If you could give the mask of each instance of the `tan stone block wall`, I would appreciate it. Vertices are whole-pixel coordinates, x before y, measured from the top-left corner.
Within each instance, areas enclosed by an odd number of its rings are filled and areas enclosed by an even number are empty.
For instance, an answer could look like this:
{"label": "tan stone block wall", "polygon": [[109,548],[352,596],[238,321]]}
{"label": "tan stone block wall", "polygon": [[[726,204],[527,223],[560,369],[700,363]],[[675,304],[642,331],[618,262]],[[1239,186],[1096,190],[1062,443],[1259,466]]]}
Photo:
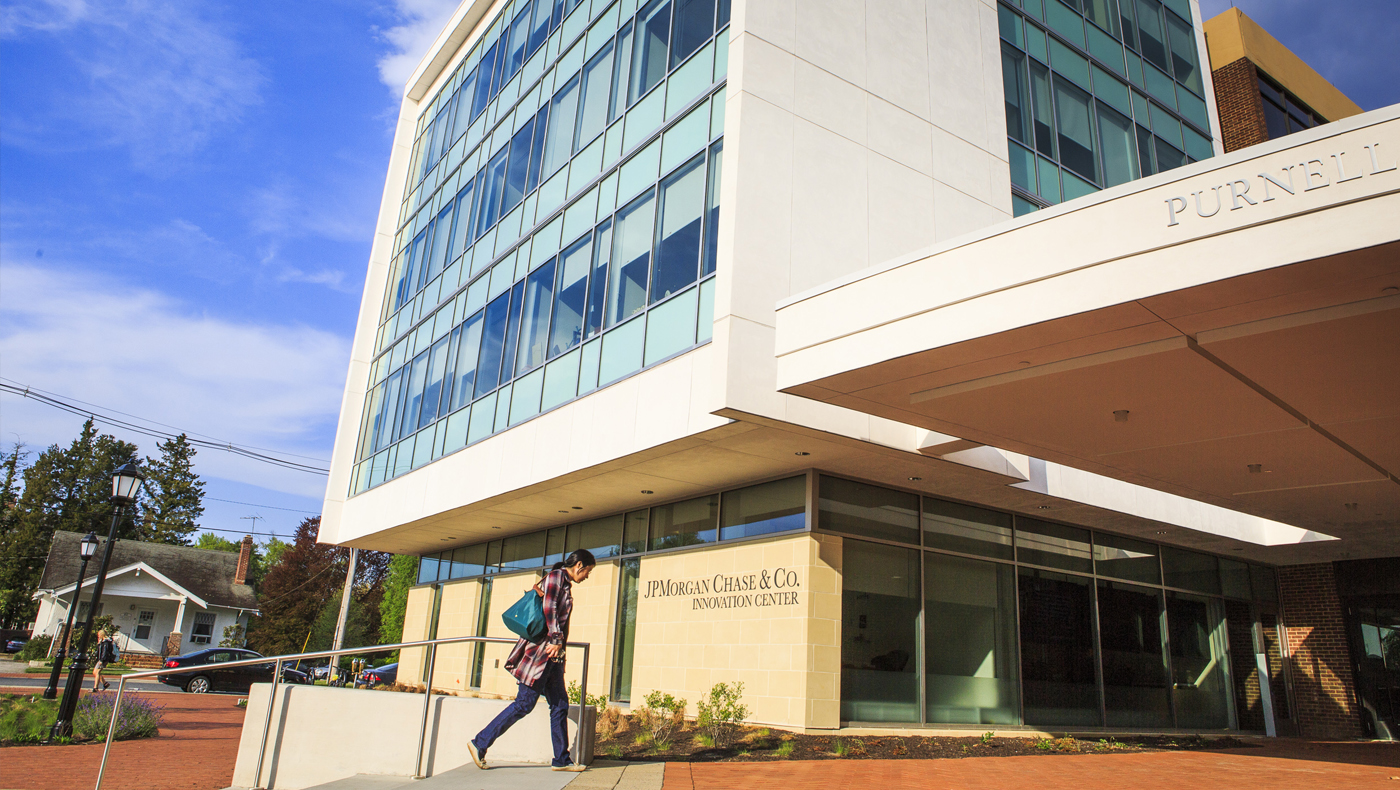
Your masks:
{"label": "tan stone block wall", "polygon": [[[431,619],[434,591],[430,586],[411,588],[408,592],[402,640],[406,642],[426,639]],[[420,684],[426,655],[424,649],[407,649],[400,652],[398,677],[400,682],[407,684]]]}
{"label": "tan stone block wall", "polygon": [[[641,563],[636,649],[631,702],[635,709],[652,689],[686,698],[689,716],[696,714],[696,702],[717,682],[743,682],[751,722],[803,728],[836,728],[839,723],[840,538],[805,534],[791,538],[644,557]],[[689,583],[679,594],[663,595],[652,583],[671,582]],[[797,588],[775,583],[775,569],[796,573]]]}
{"label": "tan stone block wall", "polygon": [[[482,584],[477,579],[442,582],[442,594],[437,633],[438,638],[475,635]],[[470,663],[474,645],[470,642],[438,646],[432,682],[434,689],[460,692],[468,689],[470,678]]]}
{"label": "tan stone block wall", "polygon": [[[530,571],[519,573],[498,575],[494,577],[487,626],[487,636],[515,639],[516,635],[507,629],[502,619],[504,612],[518,601],[525,591],[531,589],[540,578],[538,573]],[[505,670],[504,666],[513,644],[486,644],[480,692],[514,698],[518,682]]]}
{"label": "tan stone block wall", "polygon": [[[574,584],[572,588],[574,603],[570,626],[570,641],[590,643],[588,675],[588,695],[609,695],[611,686],[610,679],[612,663],[620,567],[618,561],[600,561],[586,582]],[[582,650],[576,648],[569,651],[566,667],[566,682],[582,680]]]}

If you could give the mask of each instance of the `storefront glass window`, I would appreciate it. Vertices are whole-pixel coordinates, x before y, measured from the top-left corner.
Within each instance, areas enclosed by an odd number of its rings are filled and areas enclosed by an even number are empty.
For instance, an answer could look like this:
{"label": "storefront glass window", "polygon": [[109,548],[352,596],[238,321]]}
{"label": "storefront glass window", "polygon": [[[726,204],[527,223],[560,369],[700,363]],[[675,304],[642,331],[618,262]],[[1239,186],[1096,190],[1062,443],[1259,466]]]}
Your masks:
{"label": "storefront glass window", "polygon": [[685,501],[652,508],[651,551],[714,542],[717,538],[717,519],[719,507],[719,495],[713,494]]}
{"label": "storefront glass window", "polygon": [[823,476],[820,481],[819,519],[821,528],[850,534],[904,542],[917,545],[919,541],[919,497],[913,494],[842,479]]}
{"label": "storefront glass window", "polygon": [[619,568],[619,601],[616,631],[616,642],[613,671],[612,701],[630,702],[633,665],[636,640],[636,629],[640,559],[633,558],[621,561]]}
{"label": "storefront glass window", "polygon": [[1167,613],[1177,728],[1225,729],[1230,726],[1229,707],[1230,687],[1227,670],[1229,663],[1226,653],[1222,602],[1217,599],[1181,593],[1167,592]]}
{"label": "storefront glass window", "polygon": [[624,518],[622,513],[569,526],[565,547],[566,554],[580,548],[588,550],[599,560],[615,556],[620,553],[623,522]]}
{"label": "storefront glass window", "polygon": [[1101,722],[1096,674],[1096,661],[1093,630],[1093,592],[1091,579],[1036,569],[1021,567],[1019,573],[1021,675],[1023,687],[1024,720],[1026,724],[1042,726],[1099,726]]}
{"label": "storefront glass window", "polygon": [[1219,558],[1221,591],[1224,596],[1247,600],[1251,598],[1251,587],[1249,567],[1245,562],[1224,558]]}
{"label": "storefront glass window", "polygon": [[1161,580],[1156,545],[1123,537],[1101,533],[1094,533],[1094,550],[1095,570],[1100,575],[1121,579],[1159,585]]}
{"label": "storefront glass window", "polygon": [[1088,530],[1021,517],[1016,518],[1016,530],[1017,561],[1088,574],[1093,571],[1090,537]]}
{"label": "storefront glass window", "polygon": [[1219,595],[1221,591],[1219,563],[1215,556],[1185,550],[1167,546],[1161,546],[1162,560],[1166,586]]}
{"label": "storefront glass window", "polygon": [[926,719],[927,723],[1020,724],[1018,684],[1015,571],[1013,566],[938,554],[924,554],[926,698]]}
{"label": "storefront glass window", "polygon": [[1008,560],[1013,559],[1011,519],[1009,514],[931,498],[924,498],[923,505],[924,546]]}
{"label": "storefront glass window", "polygon": [[797,476],[724,493],[722,501],[720,538],[725,540],[798,529],[805,525],[806,499],[806,476]]}
{"label": "storefront glass window", "polygon": [[921,605],[919,551],[851,540],[843,548],[841,719],[845,721],[884,722],[920,722],[918,632]]}
{"label": "storefront glass window", "polygon": [[623,554],[639,553],[646,549],[647,541],[649,514],[649,510],[643,509],[626,514],[624,523]]}
{"label": "storefront glass window", "polygon": [[1170,727],[1172,722],[1162,624],[1162,591],[1100,579],[1098,583],[1098,601],[1105,705],[1108,727]]}

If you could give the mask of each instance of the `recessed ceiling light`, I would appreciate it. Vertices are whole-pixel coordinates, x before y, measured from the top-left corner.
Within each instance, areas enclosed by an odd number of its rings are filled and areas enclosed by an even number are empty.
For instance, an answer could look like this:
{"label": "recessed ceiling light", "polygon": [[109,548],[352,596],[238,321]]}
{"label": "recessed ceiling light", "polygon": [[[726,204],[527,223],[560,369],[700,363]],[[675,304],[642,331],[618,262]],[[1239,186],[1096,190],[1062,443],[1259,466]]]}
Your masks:
{"label": "recessed ceiling light", "polygon": [[570,512],[567,510],[559,510],[558,512],[562,514],[566,514]]}
{"label": "recessed ceiling light", "polygon": [[1112,412],[1115,422],[1128,422],[1129,410],[1116,410]]}
{"label": "recessed ceiling light", "polygon": [[1157,530],[1156,529],[1155,534],[1160,535],[1164,535],[1169,534],[1167,530]]}
{"label": "recessed ceiling light", "polygon": [[584,509],[580,506],[572,506],[571,509],[576,510],[581,510]]}
{"label": "recessed ceiling light", "polygon": [[1383,287],[1382,292],[1386,294],[1393,294],[1400,293],[1400,287],[1394,286],[1388,286],[1384,288]]}
{"label": "recessed ceiling light", "polygon": [[1051,505],[1040,505],[1037,509],[1046,510],[1051,509]]}
{"label": "recessed ceiling light", "polygon": [[1024,366],[1029,366],[1032,362],[1023,360],[1019,362],[1019,365]]}
{"label": "recessed ceiling light", "polygon": [[912,476],[908,478],[908,480],[913,481],[920,481],[923,479],[920,477],[916,476]]}
{"label": "recessed ceiling light", "polygon": [[495,530],[499,530],[502,528],[499,526],[492,526],[491,528]]}
{"label": "recessed ceiling light", "polygon": [[444,542],[449,540],[449,538],[441,538],[440,541]]}
{"label": "recessed ceiling light", "polygon": [[800,457],[810,456],[810,453],[805,451],[798,451],[793,454]]}
{"label": "recessed ceiling light", "polygon": [[646,495],[650,495],[654,494],[654,491],[650,490],[645,490],[645,489],[640,491],[641,494]]}

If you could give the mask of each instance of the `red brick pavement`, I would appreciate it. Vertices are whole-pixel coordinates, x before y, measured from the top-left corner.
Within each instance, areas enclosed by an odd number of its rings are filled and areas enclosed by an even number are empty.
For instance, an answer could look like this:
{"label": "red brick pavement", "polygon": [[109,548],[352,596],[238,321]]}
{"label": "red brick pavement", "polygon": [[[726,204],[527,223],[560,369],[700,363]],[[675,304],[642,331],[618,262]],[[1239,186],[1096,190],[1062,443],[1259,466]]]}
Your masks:
{"label": "red brick pavement", "polygon": [[1140,753],[1109,755],[1065,755],[937,760],[840,760],[740,763],[670,763],[666,765],[664,790],[826,790],[836,788],[861,788],[865,790],[968,790],[1022,788],[1042,790],[1196,790],[1214,788],[1233,790],[1304,788],[1308,790],[1356,790],[1373,787],[1400,790],[1400,744],[1281,741],[1265,747],[1211,752]]}
{"label": "red brick pavement", "polygon": [[[106,772],[103,790],[216,790],[230,786],[245,710],[235,707],[237,697],[230,695],[146,694],[141,696],[166,707],[164,723],[157,738],[113,743]],[[103,748],[101,744],[84,745],[7,747],[0,751],[0,787],[9,790],[90,790],[94,787]]]}

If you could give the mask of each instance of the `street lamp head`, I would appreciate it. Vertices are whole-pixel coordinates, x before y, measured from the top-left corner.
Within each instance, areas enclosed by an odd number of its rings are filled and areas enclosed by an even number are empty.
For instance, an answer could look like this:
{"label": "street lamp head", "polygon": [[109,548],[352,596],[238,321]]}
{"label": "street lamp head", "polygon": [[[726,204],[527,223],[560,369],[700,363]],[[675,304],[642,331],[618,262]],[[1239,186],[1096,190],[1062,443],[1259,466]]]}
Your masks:
{"label": "street lamp head", "polygon": [[135,462],[128,461],[115,471],[113,478],[113,484],[112,499],[118,504],[125,504],[135,501],[137,489],[144,478]]}
{"label": "street lamp head", "polygon": [[99,541],[93,532],[89,532],[80,542],[80,551],[81,557],[85,560],[90,559],[94,554]]}

